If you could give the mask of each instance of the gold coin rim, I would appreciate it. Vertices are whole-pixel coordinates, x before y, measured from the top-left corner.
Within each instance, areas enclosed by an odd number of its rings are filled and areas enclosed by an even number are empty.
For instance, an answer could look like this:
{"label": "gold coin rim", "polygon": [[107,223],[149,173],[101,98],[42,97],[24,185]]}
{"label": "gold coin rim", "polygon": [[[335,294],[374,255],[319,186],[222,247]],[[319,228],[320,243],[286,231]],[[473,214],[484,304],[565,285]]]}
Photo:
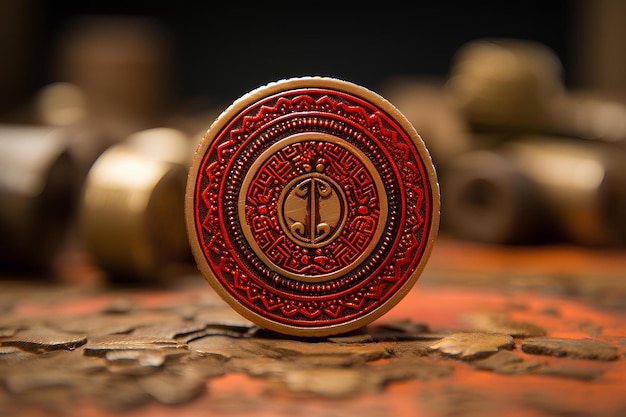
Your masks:
{"label": "gold coin rim", "polygon": [[[429,258],[438,235],[440,219],[440,191],[435,168],[430,154],[423,140],[414,127],[396,107],[380,95],[366,88],[348,81],[330,77],[314,76],[282,79],[257,88],[243,95],[223,111],[211,125],[197,146],[189,171],[185,199],[185,216],[188,238],[196,264],[203,277],[222,299],[243,317],[260,326],[280,333],[304,337],[321,337],[348,332],[363,327],[384,315],[407,295],[422,274]],[[194,198],[199,168],[209,147],[225,126],[244,109],[266,97],[286,91],[307,88],[325,88],[350,94],[369,102],[387,113],[409,136],[418,152],[425,169],[431,196],[431,223],[422,256],[416,267],[402,286],[384,302],[371,311],[346,322],[317,326],[296,326],[272,320],[246,307],[223,287],[208,264],[198,238],[196,227]]]}

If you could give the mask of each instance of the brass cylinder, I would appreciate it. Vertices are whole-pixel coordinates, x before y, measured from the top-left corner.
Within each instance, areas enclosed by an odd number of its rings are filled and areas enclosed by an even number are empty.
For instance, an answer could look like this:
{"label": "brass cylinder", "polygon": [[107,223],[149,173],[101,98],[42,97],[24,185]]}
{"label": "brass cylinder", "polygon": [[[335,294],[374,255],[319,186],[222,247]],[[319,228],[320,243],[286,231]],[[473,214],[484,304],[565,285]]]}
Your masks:
{"label": "brass cylinder", "polygon": [[618,145],[590,141],[544,136],[521,137],[506,144],[505,150],[521,170],[539,186],[546,197],[551,211],[555,212],[563,239],[577,244],[597,246],[626,244],[626,152]]}
{"label": "brass cylinder", "polygon": [[69,138],[66,130],[60,128],[20,125],[0,125],[0,266],[34,271],[48,268],[65,242],[67,228],[75,211],[76,199],[80,185],[80,177],[78,168],[69,150]]}
{"label": "brass cylinder", "polygon": [[501,244],[527,244],[547,240],[554,236],[555,231],[548,219],[552,215],[547,209],[547,203],[538,186],[504,153],[492,150],[476,150],[457,157],[449,166],[442,180],[442,227],[449,232],[461,238],[481,242]]}
{"label": "brass cylinder", "polygon": [[175,268],[192,258],[185,232],[183,207],[187,170],[183,164],[164,158],[163,154],[142,152],[135,141],[125,141],[106,150],[93,165],[86,179],[80,202],[80,223],[84,242],[95,263],[105,271],[109,280],[116,282],[143,282],[162,283]]}
{"label": "brass cylinder", "polygon": [[470,152],[456,159],[447,171],[442,187],[443,223],[452,233],[468,239],[493,243],[536,243],[548,240],[556,240],[590,246],[612,246],[626,243],[626,154],[619,146],[576,139],[545,136],[524,136],[510,140],[498,148]]}
{"label": "brass cylinder", "polygon": [[550,112],[552,102],[563,95],[564,89],[562,82],[562,66],[557,56],[546,46],[535,42],[518,39],[496,38],[492,39],[481,39],[467,43],[455,54],[446,86],[446,90],[452,100],[474,128],[478,130],[534,131],[545,131],[551,125]]}
{"label": "brass cylinder", "polygon": [[81,90],[84,96],[87,122],[120,141],[134,132],[151,127],[160,122],[170,109],[172,95],[172,73],[169,40],[164,26],[157,20],[148,17],[114,16],[82,16],[72,20],[59,40],[55,68],[58,79],[74,84]]}

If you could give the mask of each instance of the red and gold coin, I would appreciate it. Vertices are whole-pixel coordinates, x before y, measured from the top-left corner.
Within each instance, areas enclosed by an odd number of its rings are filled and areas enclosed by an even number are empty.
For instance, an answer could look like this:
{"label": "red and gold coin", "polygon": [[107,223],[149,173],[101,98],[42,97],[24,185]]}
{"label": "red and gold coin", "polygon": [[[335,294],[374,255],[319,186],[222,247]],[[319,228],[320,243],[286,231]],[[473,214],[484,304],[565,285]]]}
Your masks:
{"label": "red and gold coin", "polygon": [[348,82],[330,78],[309,77],[284,80],[254,90],[233,103],[212,125],[198,146],[189,174],[186,199],[186,215],[189,240],[200,271],[220,296],[242,315],[259,325],[282,333],[301,336],[324,336],[353,330],[366,325],[386,312],[405,296],[418,279],[426,263],[438,232],[439,218],[439,192],[435,170],[426,146],[413,127],[393,105],[372,91]]}

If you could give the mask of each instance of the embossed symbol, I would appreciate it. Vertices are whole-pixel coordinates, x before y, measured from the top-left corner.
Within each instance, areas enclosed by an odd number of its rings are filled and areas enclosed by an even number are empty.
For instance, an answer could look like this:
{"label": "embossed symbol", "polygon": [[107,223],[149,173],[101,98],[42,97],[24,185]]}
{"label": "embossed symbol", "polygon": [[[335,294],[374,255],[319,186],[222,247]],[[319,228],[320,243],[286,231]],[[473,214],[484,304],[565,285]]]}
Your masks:
{"label": "embossed symbol", "polygon": [[[242,181],[237,199],[237,212],[244,239],[237,242],[235,246],[248,247],[270,271],[286,279],[317,284],[341,278],[366,261],[377,247],[387,223],[388,207],[387,195],[384,184],[376,168],[358,148],[331,135],[317,132],[304,132],[288,136],[278,141],[260,154]],[[377,262],[381,257],[372,259]]]}
{"label": "embossed symbol", "polygon": [[285,234],[295,243],[305,247],[315,248],[327,245],[331,242],[341,233],[347,217],[347,202],[345,194],[341,188],[335,181],[323,174],[325,166],[321,163],[316,165],[315,170],[309,165],[304,166],[306,173],[296,178],[286,186],[280,196],[278,216],[281,227]]}

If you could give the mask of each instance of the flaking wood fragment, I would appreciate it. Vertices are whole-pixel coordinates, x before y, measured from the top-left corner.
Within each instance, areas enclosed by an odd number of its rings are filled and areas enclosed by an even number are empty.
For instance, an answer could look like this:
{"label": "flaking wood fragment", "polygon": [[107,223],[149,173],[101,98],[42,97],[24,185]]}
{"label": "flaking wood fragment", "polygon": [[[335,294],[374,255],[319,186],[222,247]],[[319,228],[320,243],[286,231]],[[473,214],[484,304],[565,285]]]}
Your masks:
{"label": "flaking wood fragment", "polygon": [[104,356],[109,352],[117,350],[182,350],[187,349],[187,345],[172,338],[151,337],[145,336],[121,335],[112,335],[94,338],[89,340],[84,349],[85,355],[94,356]]}
{"label": "flaking wood fragment", "polygon": [[521,345],[521,349],[526,353],[578,359],[586,359],[606,361],[616,360],[618,357],[618,351],[616,346],[605,342],[588,338],[575,339],[559,338],[542,337],[540,338],[533,338],[524,340]]}
{"label": "flaking wood fragment", "polygon": [[445,355],[453,356],[466,360],[470,360],[487,356],[492,354],[502,349],[511,349],[514,345],[514,340],[511,336],[502,334],[474,332],[469,332],[465,333],[457,333],[444,337],[440,340],[431,344],[429,349],[438,351]]}
{"label": "flaking wood fragment", "polygon": [[487,370],[503,374],[534,374],[581,380],[587,381],[592,380],[603,374],[603,371],[597,368],[577,366],[570,363],[566,364],[550,363],[546,361],[538,361],[526,359],[513,352],[504,350],[498,352],[493,355],[481,360],[473,361],[472,364],[476,369]]}
{"label": "flaking wood fragment", "polygon": [[[579,366],[569,362],[532,360],[515,349],[512,333],[524,338],[536,333],[539,326],[512,321],[508,316],[473,314],[474,325],[487,331],[462,331],[453,328],[433,331],[425,324],[409,319],[376,323],[344,334],[328,337],[306,338],[282,335],[256,326],[220,303],[184,304],[149,309],[137,304],[120,303],[95,313],[71,317],[63,316],[11,320],[5,316],[0,339],[0,383],[9,399],[0,397],[0,406],[3,401],[18,404],[41,404],[65,411],[76,399],[93,400],[109,411],[126,411],[154,402],[166,404],[183,404],[203,395],[220,376],[242,374],[262,380],[264,393],[285,396],[342,399],[384,391],[389,385],[403,381],[445,378],[455,373],[454,360],[471,361],[470,366],[477,370],[519,375],[528,374],[590,381],[602,374],[602,367]],[[594,358],[608,360],[616,355],[615,346],[566,338],[552,354],[569,358]],[[556,339],[534,337],[519,341],[527,350],[536,344],[543,346],[542,354],[548,354],[548,348]]]}
{"label": "flaking wood fragment", "polygon": [[73,350],[87,342],[87,336],[84,334],[80,334],[64,332],[47,327],[36,327],[17,331],[14,335],[0,340],[0,345],[5,346],[11,346],[18,347],[24,350],[35,352],[49,351],[62,349],[69,350]]}
{"label": "flaking wood fragment", "polygon": [[287,391],[297,395],[312,395],[330,398],[346,398],[363,394],[381,392],[390,383],[415,379],[427,380],[449,376],[454,371],[452,366],[439,364],[419,359],[415,360],[400,360],[382,363],[370,363],[360,366],[345,368],[340,368],[324,366],[306,369],[296,367],[280,370],[276,368],[270,373],[263,375],[270,376],[270,391]]}

